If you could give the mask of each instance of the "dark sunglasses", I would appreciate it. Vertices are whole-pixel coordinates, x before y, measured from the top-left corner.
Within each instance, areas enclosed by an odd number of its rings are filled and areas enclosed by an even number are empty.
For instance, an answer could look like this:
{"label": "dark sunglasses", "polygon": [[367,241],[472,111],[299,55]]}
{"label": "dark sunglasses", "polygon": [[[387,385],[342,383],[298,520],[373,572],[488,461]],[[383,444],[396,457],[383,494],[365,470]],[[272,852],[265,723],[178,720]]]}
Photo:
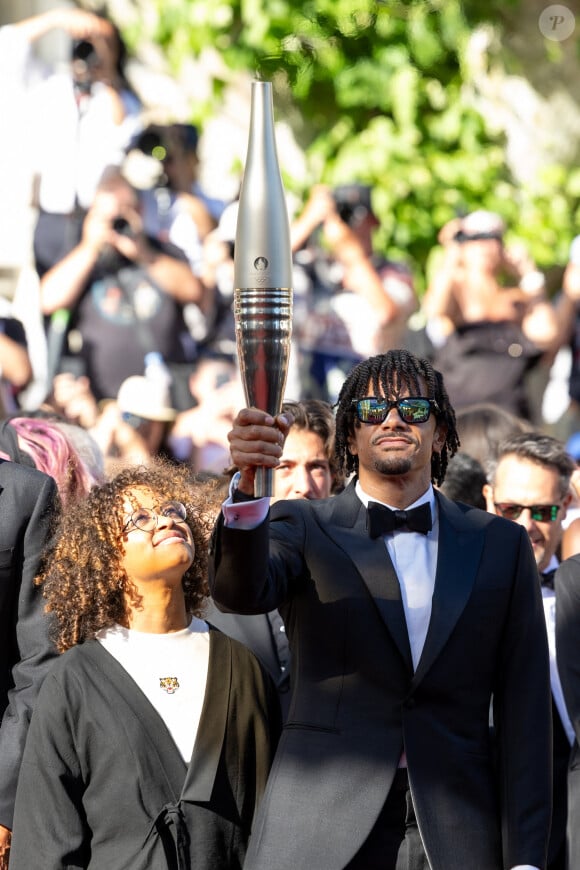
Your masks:
{"label": "dark sunglasses", "polygon": [[538,522],[555,522],[561,505],[523,505],[508,503],[494,503],[495,508],[502,517],[512,520],[517,520],[524,510],[529,510],[533,521]]}
{"label": "dark sunglasses", "polygon": [[357,418],[361,423],[375,425],[383,423],[392,408],[396,408],[401,419],[408,424],[418,424],[425,423],[429,418],[432,408],[436,413],[440,411],[435,400],[424,397],[407,397],[394,400],[388,400],[384,398],[370,397],[359,399],[353,399],[352,403],[356,409]]}

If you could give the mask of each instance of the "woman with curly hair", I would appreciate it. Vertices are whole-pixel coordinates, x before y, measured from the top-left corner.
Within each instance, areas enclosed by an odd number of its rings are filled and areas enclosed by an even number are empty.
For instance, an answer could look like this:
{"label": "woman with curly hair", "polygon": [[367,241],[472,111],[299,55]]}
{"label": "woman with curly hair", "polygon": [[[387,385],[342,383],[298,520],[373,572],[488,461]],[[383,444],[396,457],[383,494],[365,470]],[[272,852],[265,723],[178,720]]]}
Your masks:
{"label": "woman with curly hair", "polygon": [[145,467],[128,466],[110,481],[92,489],[87,498],[65,510],[38,581],[45,594],[57,648],[61,653],[45,680],[33,715],[18,787],[10,870],[61,870],[66,867],[135,870],[155,868],[217,870],[242,867],[256,805],[261,797],[279,731],[279,709],[275,690],[251,652],[200,619],[206,589],[207,541],[215,515],[214,481],[192,481],[186,469],[158,462]]}

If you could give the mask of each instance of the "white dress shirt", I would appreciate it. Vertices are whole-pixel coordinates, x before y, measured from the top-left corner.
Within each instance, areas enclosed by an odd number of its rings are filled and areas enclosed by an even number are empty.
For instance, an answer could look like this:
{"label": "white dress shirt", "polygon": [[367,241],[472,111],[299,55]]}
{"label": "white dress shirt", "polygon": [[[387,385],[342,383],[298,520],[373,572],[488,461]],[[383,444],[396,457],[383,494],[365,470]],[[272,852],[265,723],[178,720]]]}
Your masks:
{"label": "white dress shirt", "polygon": [[[407,508],[409,510],[426,502],[430,505],[433,524],[431,532],[427,535],[400,529],[382,536],[399,581],[412,656],[413,666],[416,671],[424,645],[430,620],[438,551],[438,520],[433,489],[431,485],[426,493]],[[364,492],[358,481],[355,489],[361,501],[366,507],[373,499]],[[381,502],[392,510],[398,510],[391,505]]]}

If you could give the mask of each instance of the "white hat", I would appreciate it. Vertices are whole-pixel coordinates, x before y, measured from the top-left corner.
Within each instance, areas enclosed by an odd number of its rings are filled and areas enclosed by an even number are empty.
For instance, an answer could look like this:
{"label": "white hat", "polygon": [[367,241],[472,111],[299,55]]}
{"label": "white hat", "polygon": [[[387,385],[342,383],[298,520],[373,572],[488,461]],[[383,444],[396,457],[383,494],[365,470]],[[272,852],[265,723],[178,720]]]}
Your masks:
{"label": "white hat", "polygon": [[467,235],[482,233],[491,234],[499,236],[503,236],[506,228],[503,220],[499,214],[490,211],[478,210],[467,215],[461,222],[461,228]]}
{"label": "white hat", "polygon": [[121,383],[117,397],[117,403],[121,412],[129,413],[147,420],[166,422],[171,422],[176,418],[177,412],[171,405],[171,401],[167,387],[143,376],[131,376]]}

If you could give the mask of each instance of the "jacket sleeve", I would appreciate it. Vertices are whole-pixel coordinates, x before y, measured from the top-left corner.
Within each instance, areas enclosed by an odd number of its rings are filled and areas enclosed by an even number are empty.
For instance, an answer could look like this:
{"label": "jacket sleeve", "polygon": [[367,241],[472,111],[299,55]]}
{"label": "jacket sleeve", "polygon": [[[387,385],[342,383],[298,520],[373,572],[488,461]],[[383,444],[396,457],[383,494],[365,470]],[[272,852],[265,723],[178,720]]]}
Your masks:
{"label": "jacket sleeve", "polygon": [[221,611],[245,614],[266,613],[275,610],[286,601],[304,572],[303,553],[305,532],[303,500],[276,502],[268,517],[254,529],[242,530],[226,526],[222,515],[218,519],[212,537],[209,550],[209,584],[212,597]]}
{"label": "jacket sleeve", "polygon": [[17,466],[12,471],[22,471],[23,483],[17,480],[10,503],[10,510],[22,513],[12,546],[11,582],[18,591],[14,617],[15,622],[16,658],[12,673],[13,688],[9,693],[9,702],[0,727],[0,824],[11,829],[16,785],[32,710],[41,684],[56,654],[49,637],[49,620],[44,610],[45,603],[40,589],[34,582],[50,532],[51,524],[58,502],[57,488],[52,478],[39,472]]}
{"label": "jacket sleeve", "polygon": [[82,806],[83,783],[73,737],[74,731],[69,704],[56,676],[51,673],[46,679],[40,692],[32,719],[22,763],[16,796],[12,845],[10,857],[10,870],[27,870],[39,866],[39,855],[44,870],[61,870],[66,867],[87,867],[89,859],[89,839]]}
{"label": "jacket sleeve", "polygon": [[496,730],[505,866],[528,865],[542,868],[546,865],[552,801],[552,743],[551,696],[548,643],[541,591],[537,568],[527,533],[521,529],[517,564],[498,662],[498,681],[494,691],[494,721]]}
{"label": "jacket sleeve", "polygon": [[574,556],[561,563],[555,576],[556,610],[556,651],[558,671],[560,678],[566,707],[575,732],[576,742],[580,744],[580,557]]}

